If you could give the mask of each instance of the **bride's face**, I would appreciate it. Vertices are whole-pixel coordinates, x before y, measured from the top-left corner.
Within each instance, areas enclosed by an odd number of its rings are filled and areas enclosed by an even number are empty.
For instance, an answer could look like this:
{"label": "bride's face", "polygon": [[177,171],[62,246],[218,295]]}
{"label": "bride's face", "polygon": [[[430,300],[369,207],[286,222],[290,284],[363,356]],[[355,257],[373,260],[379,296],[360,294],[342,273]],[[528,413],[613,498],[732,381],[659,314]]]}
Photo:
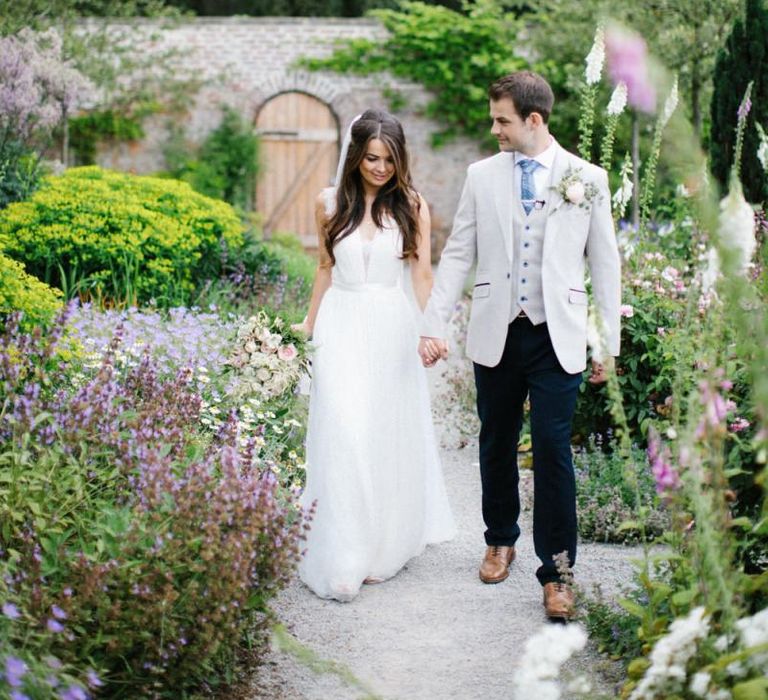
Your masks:
{"label": "bride's face", "polygon": [[381,140],[377,139],[371,139],[367,145],[366,152],[359,166],[359,171],[363,180],[364,184],[371,188],[376,189],[380,188],[390,180],[395,173],[395,167],[391,152]]}

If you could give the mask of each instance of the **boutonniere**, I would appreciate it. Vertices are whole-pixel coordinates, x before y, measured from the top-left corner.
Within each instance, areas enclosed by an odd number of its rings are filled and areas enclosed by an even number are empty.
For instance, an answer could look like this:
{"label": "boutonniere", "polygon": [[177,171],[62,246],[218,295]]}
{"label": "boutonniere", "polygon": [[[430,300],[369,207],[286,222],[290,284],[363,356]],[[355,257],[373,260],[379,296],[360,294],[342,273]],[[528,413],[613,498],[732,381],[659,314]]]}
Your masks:
{"label": "boutonniere", "polygon": [[575,169],[569,166],[559,183],[551,188],[559,193],[563,200],[584,209],[588,209],[590,205],[599,194],[597,186],[593,183],[584,181],[581,174],[581,168]]}

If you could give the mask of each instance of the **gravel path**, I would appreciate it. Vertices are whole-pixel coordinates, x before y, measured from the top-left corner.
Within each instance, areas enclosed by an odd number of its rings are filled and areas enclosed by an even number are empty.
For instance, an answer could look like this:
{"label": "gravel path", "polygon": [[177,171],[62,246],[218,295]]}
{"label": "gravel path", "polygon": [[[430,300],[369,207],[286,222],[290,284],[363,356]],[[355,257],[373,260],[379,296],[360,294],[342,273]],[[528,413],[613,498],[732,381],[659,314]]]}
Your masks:
{"label": "gravel path", "polygon": [[[356,600],[346,604],[318,599],[297,580],[281,593],[274,607],[288,632],[321,659],[343,665],[360,683],[344,683],[339,673],[317,672],[290,654],[274,647],[254,676],[249,697],[254,700],[341,700],[364,698],[395,700],[467,700],[510,696],[510,680],[527,639],[546,623],[541,600],[541,589],[534,575],[538,562],[533,550],[530,509],[524,511],[521,518],[522,533],[508,580],[498,585],[485,585],[478,580],[477,571],[484,549],[477,447],[475,443],[460,449],[449,447],[442,448],[443,469],[458,528],[456,540],[429,548],[388,582],[364,587]],[[630,578],[632,559],[640,556],[637,548],[609,545],[581,544],[576,571],[577,583],[588,591],[598,581],[609,595]],[[607,663],[589,648],[569,663],[570,670],[591,674]],[[437,369],[430,371],[434,397],[441,385],[441,372]],[[613,690],[603,678],[599,690],[614,697]],[[530,485],[531,472],[522,472],[523,489]]]}

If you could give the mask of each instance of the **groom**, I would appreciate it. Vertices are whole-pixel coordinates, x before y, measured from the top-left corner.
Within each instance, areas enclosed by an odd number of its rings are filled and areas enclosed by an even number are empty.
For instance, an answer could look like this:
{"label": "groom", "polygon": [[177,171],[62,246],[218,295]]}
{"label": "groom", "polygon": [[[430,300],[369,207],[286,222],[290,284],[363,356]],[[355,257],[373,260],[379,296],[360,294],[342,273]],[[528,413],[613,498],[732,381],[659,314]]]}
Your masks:
{"label": "groom", "polygon": [[[586,358],[588,299],[585,264],[590,268],[592,295],[604,329],[604,343],[609,355],[618,355],[620,330],[620,262],[614,233],[607,172],[564,150],[549,133],[548,122],[555,97],[548,83],[536,73],[521,71],[501,78],[489,88],[492,133],[497,139],[501,153],[470,165],[451,233],[445,246],[424,318],[419,352],[426,367],[447,355],[446,327],[469,272],[476,265],[466,352],[473,361],[480,421],[480,465],[486,550],[478,575],[485,584],[506,580],[520,533],[517,452],[525,399],[530,398],[534,483],[533,545],[542,564],[535,573],[542,586],[547,617],[569,619],[574,611],[573,591],[561,578],[553,558],[565,551],[571,566],[575,563],[577,534],[575,484],[570,445],[572,418]],[[605,368],[593,359],[590,383],[606,381]]]}

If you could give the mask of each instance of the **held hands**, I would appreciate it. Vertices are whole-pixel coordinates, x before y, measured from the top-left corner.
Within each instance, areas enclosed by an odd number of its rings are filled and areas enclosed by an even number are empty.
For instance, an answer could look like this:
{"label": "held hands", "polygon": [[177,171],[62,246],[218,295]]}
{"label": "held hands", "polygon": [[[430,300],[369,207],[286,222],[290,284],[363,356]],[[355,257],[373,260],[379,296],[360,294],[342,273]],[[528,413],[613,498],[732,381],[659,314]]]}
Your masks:
{"label": "held hands", "polygon": [[419,343],[418,351],[424,366],[428,368],[434,366],[439,359],[447,359],[448,355],[448,345],[446,341],[442,339],[422,336]]}
{"label": "held hands", "polygon": [[588,382],[592,384],[600,384],[607,381],[609,373],[613,371],[614,367],[614,358],[609,356],[601,362],[594,360],[591,361],[592,367],[590,376],[588,378]]}

